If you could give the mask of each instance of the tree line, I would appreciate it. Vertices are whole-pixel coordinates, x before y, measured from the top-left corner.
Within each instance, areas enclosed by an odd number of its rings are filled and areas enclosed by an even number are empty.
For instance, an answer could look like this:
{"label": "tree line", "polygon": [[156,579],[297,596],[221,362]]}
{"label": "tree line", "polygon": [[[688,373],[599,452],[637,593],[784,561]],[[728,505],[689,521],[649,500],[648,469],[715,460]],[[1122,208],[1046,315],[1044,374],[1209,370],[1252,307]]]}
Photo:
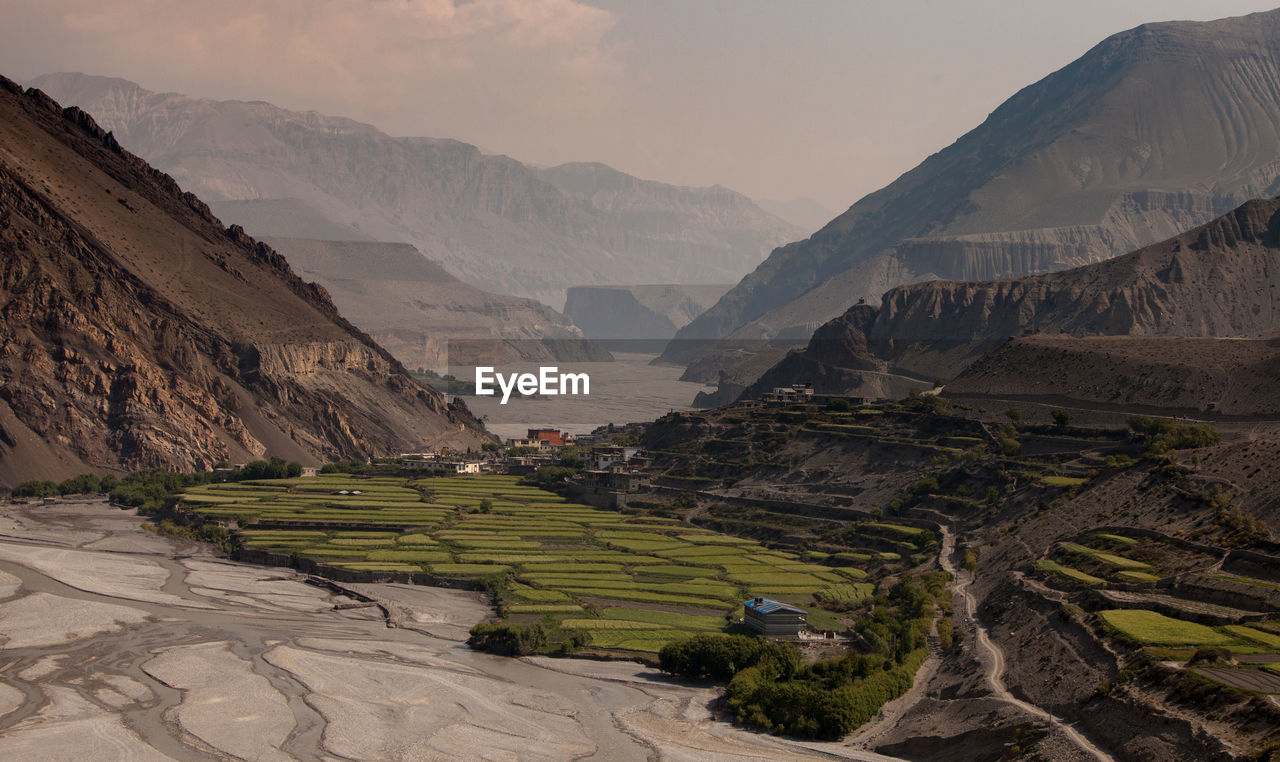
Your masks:
{"label": "tree line", "polygon": [[669,643],[659,652],[659,666],[664,672],[691,679],[707,679],[728,683],[725,702],[739,724],[779,734],[838,740],[874,716],[883,704],[910,689],[917,669],[928,654],[926,640],[936,609],[946,592],[947,574],[940,572],[918,577],[904,577],[860,611],[853,629],[861,645],[843,656],[802,665],[799,651],[793,644],[744,635],[704,634]]}
{"label": "tree line", "polygon": [[301,463],[286,461],[278,456],[266,460],[253,461],[239,468],[189,473],[182,473],[160,470],[142,470],[120,477],[112,475],[99,476],[91,473],[82,474],[59,482],[40,480],[27,481],[16,486],[9,495],[13,498],[40,498],[79,494],[108,494],[110,501],[120,506],[138,508],[141,513],[154,513],[165,507],[166,502],[182,489],[207,483],[300,477],[302,470]]}

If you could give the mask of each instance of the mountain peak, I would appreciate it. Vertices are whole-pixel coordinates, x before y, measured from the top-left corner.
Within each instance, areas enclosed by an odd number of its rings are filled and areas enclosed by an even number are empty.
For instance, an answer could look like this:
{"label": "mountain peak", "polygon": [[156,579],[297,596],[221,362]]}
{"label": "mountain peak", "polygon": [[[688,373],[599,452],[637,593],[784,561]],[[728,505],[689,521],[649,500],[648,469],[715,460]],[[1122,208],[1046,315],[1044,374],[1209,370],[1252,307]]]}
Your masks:
{"label": "mountain peak", "polygon": [[874,301],[895,285],[933,278],[972,280],[1014,277],[1100,261],[1168,237],[1218,216],[1252,198],[1280,193],[1280,10],[1216,21],[1151,23],[1108,37],[1072,63],[1015,93],[982,123],[887,186],[863,198],[807,240],[781,247],[706,313],[684,329],[676,339],[757,338],[791,334],[834,317],[859,297]]}
{"label": "mountain peak", "polygon": [[54,97],[87,110],[125,146],[147,158],[212,203],[295,200],[327,218],[326,229],[356,228],[371,239],[406,242],[468,282],[489,291],[512,293],[559,305],[566,287],[575,284],[668,282],[729,283],[760,261],[770,248],[799,234],[799,230],[760,209],[743,196],[723,189],[684,188],[642,180],[598,164],[574,164],[552,170],[537,170],[509,157],[486,155],[473,145],[445,138],[397,138],[350,119],[282,109],[263,102],[199,100],[174,94],[158,94],[109,78],[63,73],[35,79]]}

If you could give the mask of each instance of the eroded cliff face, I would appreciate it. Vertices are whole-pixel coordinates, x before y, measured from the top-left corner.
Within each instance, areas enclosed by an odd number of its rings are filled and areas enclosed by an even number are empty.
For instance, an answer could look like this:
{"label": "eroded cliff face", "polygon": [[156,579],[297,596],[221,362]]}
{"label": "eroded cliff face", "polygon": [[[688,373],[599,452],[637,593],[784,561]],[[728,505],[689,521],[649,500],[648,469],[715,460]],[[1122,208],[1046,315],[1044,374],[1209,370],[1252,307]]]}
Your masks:
{"label": "eroded cliff face", "polygon": [[0,404],[1,480],[20,478],[32,459],[53,453],[64,466],[103,469],[154,467],[189,469],[271,453],[313,462],[326,457],[358,457],[424,445],[430,439],[477,444],[483,436],[468,412],[449,410],[441,396],[412,382],[393,358],[340,317],[322,289],[301,281],[278,254],[234,228],[224,230],[203,204],[121,147],[78,109],[63,110],[47,96],[0,79]]}
{"label": "eroded cliff face", "polygon": [[[901,391],[901,384],[889,377],[923,380],[951,379],[1010,338],[1036,334],[1076,337],[1107,336],[1152,337],[1242,337],[1268,335],[1280,330],[1280,199],[1250,201],[1230,213],[1169,240],[1110,260],[1060,272],[1006,280],[973,282],[935,281],[899,287],[886,293],[878,309],[859,304],[817,330],[808,346],[772,368],[747,393],[752,397],[774,386],[803,382],[816,383],[826,392],[873,390],[880,384],[888,391]],[[1024,380],[1049,370],[1032,364],[1014,377]],[[1034,357],[1025,351],[1008,357]]]}
{"label": "eroded cliff face", "polygon": [[832,319],[861,297],[874,304],[891,287],[933,278],[960,280],[1018,277],[1101,261],[1204,223],[1250,199],[1280,193],[1280,10],[1235,19],[1150,24],[1109,37],[1074,63],[1013,95],[979,126],[886,187],[865,197],[810,238],[780,248],[710,309],[680,332],[665,359],[687,363],[689,346],[681,339],[772,338]]}
{"label": "eroded cliff face", "polygon": [[875,353],[901,368],[945,378],[953,377],[983,354],[1009,338],[1026,334],[1190,336],[1252,336],[1280,329],[1280,256],[1276,231],[1280,229],[1280,200],[1249,202],[1230,213],[1168,241],[1102,263],[1061,272],[1003,281],[973,282],[936,281],[897,288],[886,294],[869,337]]}

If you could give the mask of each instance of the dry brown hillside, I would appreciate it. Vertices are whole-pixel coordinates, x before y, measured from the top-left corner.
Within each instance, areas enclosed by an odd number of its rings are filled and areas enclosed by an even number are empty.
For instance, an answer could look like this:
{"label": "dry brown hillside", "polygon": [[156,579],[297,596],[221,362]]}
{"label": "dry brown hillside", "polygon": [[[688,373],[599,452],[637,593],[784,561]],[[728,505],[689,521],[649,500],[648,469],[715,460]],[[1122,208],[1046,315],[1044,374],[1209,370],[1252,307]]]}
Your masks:
{"label": "dry brown hillside", "polygon": [[1145,408],[1167,411],[1209,411],[1226,416],[1273,417],[1280,415],[1280,392],[1275,383],[1280,374],[1280,339],[1258,339],[1150,337],[1092,337],[1034,336],[1016,339],[986,356],[946,387],[948,395],[968,396],[985,395],[1011,399],[1039,399],[1057,404],[1083,403],[1115,406],[1129,410]]}
{"label": "dry brown hillside", "polygon": [[198,468],[270,453],[314,462],[325,457],[356,457],[434,443],[476,444],[485,436],[466,409],[451,410],[440,395],[413,382],[394,359],[340,316],[323,290],[298,278],[280,255],[234,228],[224,229],[203,203],[120,146],[79,109],[63,109],[44,94],[0,78],[0,437],[0,482],[61,475],[77,470],[149,467]]}

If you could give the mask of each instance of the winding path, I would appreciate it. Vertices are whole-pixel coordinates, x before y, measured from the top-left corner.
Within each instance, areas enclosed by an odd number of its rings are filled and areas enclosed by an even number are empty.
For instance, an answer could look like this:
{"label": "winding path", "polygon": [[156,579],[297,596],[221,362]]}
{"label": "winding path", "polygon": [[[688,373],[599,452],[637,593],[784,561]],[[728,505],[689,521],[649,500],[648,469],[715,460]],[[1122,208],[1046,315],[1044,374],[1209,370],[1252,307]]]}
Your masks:
{"label": "winding path", "polygon": [[[1094,744],[1072,724],[1043,708],[1015,697],[1007,688],[1003,681],[1004,667],[1004,656],[1002,651],[990,638],[987,628],[981,624],[976,615],[976,599],[968,589],[973,581],[973,575],[966,570],[957,569],[954,563],[953,553],[943,553],[940,558],[943,568],[955,577],[954,592],[958,594],[964,602],[964,617],[972,626],[979,651],[976,655],[983,666],[986,679],[994,697],[1012,705],[1031,715],[1046,720],[1052,728],[1059,730],[1075,745],[1094,758],[1106,762],[1114,762],[1114,757]],[[986,652],[987,658],[982,658],[982,652]],[[944,528],[944,541],[948,536]]]}

